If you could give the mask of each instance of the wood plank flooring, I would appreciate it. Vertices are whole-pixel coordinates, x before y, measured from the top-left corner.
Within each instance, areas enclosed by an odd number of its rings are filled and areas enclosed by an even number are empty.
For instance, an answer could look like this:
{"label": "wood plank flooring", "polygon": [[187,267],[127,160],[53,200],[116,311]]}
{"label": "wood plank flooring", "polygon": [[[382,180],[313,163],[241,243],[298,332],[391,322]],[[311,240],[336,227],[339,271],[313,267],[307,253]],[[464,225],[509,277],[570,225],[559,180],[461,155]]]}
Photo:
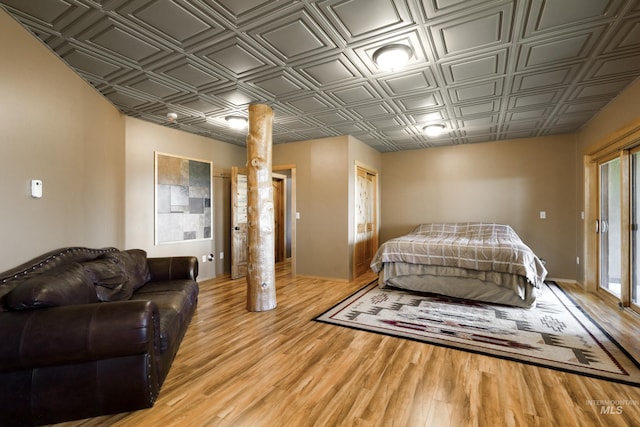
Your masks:
{"label": "wood plank flooring", "polygon": [[[376,277],[370,272],[349,283],[301,277],[293,278],[282,263],[277,270],[277,309],[255,314],[246,310],[246,280],[219,279],[202,282],[198,309],[154,407],[134,412],[59,424],[63,426],[252,426],[381,426],[625,426],[640,425],[640,388],[632,387],[445,348],[314,322],[310,320]],[[636,316],[614,308],[604,308],[596,295],[583,293],[576,285],[563,284],[596,319],[640,360],[640,319]],[[634,402],[621,406],[621,413],[601,413],[603,406],[590,403],[597,400],[629,400]]]}

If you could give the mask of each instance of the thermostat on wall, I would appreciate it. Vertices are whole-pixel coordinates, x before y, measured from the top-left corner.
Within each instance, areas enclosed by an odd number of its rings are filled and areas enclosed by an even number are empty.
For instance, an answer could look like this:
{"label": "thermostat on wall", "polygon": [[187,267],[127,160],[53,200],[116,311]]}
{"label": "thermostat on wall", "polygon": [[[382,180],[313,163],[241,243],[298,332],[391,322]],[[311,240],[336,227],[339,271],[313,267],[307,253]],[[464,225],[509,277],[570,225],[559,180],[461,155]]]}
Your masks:
{"label": "thermostat on wall", "polygon": [[42,181],[40,180],[31,180],[31,196],[35,198],[41,198],[42,196]]}

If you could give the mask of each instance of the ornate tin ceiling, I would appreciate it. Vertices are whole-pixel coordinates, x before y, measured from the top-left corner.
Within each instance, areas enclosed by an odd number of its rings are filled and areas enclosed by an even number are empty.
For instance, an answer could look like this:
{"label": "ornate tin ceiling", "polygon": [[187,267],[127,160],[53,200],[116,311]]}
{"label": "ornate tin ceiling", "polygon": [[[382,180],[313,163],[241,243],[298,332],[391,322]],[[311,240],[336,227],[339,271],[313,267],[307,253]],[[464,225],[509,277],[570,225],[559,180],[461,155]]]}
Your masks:
{"label": "ornate tin ceiling", "polygon": [[[223,117],[230,115],[246,115],[249,103],[264,103],[274,108],[274,144],[349,134],[382,152],[575,132],[640,74],[640,2],[636,0],[355,0],[0,0],[0,5],[127,115],[243,146],[247,132],[230,130]],[[409,45],[415,53],[407,67],[394,72],[380,71],[372,61],[374,50],[391,42]],[[427,137],[421,129],[429,123],[445,123],[447,132],[439,137]],[[167,121],[169,111],[177,114],[176,122]]]}

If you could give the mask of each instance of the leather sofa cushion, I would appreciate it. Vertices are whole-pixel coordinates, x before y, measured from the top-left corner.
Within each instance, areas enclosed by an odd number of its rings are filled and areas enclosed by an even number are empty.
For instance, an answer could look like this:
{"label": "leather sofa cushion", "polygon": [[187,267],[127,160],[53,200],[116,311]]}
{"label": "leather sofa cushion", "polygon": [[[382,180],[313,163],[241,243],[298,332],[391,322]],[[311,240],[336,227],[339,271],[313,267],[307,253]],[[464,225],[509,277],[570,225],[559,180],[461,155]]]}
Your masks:
{"label": "leather sofa cushion", "polygon": [[174,347],[181,338],[184,331],[189,321],[197,303],[198,289],[198,285],[194,282],[190,280],[174,280],[166,282],[151,282],[133,294],[132,300],[148,300],[152,301],[157,305],[160,315],[160,347],[162,353],[168,349]]}
{"label": "leather sofa cushion", "polygon": [[99,302],[92,283],[88,279],[80,263],[72,263],[57,267],[37,276],[32,277],[16,286],[6,297],[6,303],[11,310],[20,310],[90,303]]}
{"label": "leather sofa cushion", "polygon": [[113,259],[98,259],[96,260],[82,263],[85,273],[95,287],[95,291],[99,300],[103,302],[129,300],[133,292],[133,287],[122,265]]}
{"label": "leather sofa cushion", "polygon": [[127,276],[133,291],[135,291],[145,285],[151,278],[147,262],[147,255],[146,251],[139,249],[131,249],[125,251],[108,253],[100,257],[102,259],[106,259],[111,260],[120,265]]}

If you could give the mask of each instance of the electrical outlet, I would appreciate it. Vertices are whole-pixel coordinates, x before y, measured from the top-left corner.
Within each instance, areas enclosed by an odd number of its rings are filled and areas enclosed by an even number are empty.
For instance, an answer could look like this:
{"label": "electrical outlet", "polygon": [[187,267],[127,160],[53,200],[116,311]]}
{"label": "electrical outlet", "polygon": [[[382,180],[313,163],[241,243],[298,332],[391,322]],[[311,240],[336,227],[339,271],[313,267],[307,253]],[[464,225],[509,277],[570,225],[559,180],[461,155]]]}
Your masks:
{"label": "electrical outlet", "polygon": [[540,211],[539,214],[540,219],[546,219],[546,211]]}
{"label": "electrical outlet", "polygon": [[580,263],[580,257],[576,257],[576,264],[579,265]]}
{"label": "electrical outlet", "polygon": [[207,262],[207,255],[202,255],[202,262]]}
{"label": "electrical outlet", "polygon": [[220,252],[219,254],[219,258],[220,260],[224,259],[224,252]]}

